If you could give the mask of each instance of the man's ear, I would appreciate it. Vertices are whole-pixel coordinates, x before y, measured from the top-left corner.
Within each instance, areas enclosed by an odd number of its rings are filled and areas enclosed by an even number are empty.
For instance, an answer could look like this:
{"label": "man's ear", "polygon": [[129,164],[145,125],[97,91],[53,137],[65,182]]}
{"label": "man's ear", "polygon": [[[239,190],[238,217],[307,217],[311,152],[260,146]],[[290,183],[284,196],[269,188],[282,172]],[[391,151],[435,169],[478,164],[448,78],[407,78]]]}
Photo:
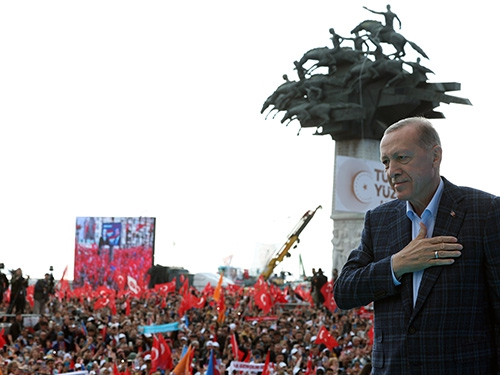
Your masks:
{"label": "man's ear", "polygon": [[432,150],[433,156],[433,163],[438,165],[439,166],[441,162],[442,158],[442,150],[441,146],[437,145],[435,146],[434,146]]}

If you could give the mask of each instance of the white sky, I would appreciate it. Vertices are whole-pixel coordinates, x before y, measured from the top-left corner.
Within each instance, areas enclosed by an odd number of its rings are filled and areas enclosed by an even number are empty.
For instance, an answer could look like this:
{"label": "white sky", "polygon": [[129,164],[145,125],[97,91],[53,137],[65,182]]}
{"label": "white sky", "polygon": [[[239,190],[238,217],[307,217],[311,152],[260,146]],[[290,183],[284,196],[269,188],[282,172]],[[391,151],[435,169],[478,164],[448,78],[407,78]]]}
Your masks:
{"label": "white sky", "polygon": [[[75,217],[80,216],[153,216],[157,217],[156,263],[166,266],[183,266],[193,272],[216,272],[224,257],[233,254],[233,265],[249,267],[258,243],[281,245],[305,211],[323,206],[303,232],[299,246],[282,265],[291,272],[298,272],[298,253],[302,254],[306,270],[321,267],[329,273],[331,266],[331,213],[334,143],[329,137],[318,137],[305,130],[297,137],[298,122],[286,126],[259,113],[264,101],[281,84],[284,73],[297,80],[292,64],[311,48],[331,46],[329,27],[344,37],[363,19],[384,19],[363,9],[363,5],[382,12],[388,2],[377,1],[289,0],[216,1],[43,1],[0,2],[0,151],[1,165],[0,210],[1,260],[8,269],[20,267],[33,278],[40,277],[53,265],[55,278],[60,277],[66,264],[73,273]],[[442,105],[446,120],[435,121],[444,143],[443,175],[455,183],[473,186],[500,195],[500,180],[497,154],[498,144],[497,88],[500,82],[496,61],[497,5],[486,1],[460,3],[423,0],[417,3],[400,0],[389,2],[403,23],[400,33],[423,48],[431,60],[421,62],[436,73],[429,80],[435,82],[460,81],[463,90],[450,94],[471,99],[473,106]]]}

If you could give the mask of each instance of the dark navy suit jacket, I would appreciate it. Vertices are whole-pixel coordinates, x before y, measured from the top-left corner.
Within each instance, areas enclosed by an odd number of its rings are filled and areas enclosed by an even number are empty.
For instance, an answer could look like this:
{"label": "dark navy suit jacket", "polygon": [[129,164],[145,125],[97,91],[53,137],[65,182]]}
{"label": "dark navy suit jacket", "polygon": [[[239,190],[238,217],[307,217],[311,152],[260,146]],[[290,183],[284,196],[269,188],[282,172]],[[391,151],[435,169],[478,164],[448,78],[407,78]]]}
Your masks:
{"label": "dark navy suit jacket", "polygon": [[373,374],[420,374],[424,375],[440,374],[500,374],[500,368],[500,198],[475,189],[455,186],[444,178],[444,189],[438,211],[433,236],[455,236],[463,246],[462,254],[453,265],[430,267],[424,271],[417,301],[413,307],[412,284],[412,274],[403,275],[400,287],[394,284],[391,272],[390,257],[402,249],[412,240],[410,219],[406,216],[406,202],[397,200],[386,203],[366,213],[360,246],[352,251],[334,286],[334,295],[339,309],[349,309],[374,302],[374,342],[372,354]]}

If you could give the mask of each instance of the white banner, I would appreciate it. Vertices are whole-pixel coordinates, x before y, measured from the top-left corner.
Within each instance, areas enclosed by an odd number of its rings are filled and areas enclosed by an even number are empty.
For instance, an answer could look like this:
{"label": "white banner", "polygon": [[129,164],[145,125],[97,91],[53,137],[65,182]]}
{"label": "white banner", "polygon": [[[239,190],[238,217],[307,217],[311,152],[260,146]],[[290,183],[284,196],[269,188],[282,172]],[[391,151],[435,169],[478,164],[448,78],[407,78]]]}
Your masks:
{"label": "white banner", "polygon": [[241,362],[232,361],[230,366],[227,370],[229,373],[231,375],[236,371],[240,371],[254,373],[262,372],[264,367],[263,363],[259,364],[255,363]]}
{"label": "white banner", "polygon": [[381,204],[396,198],[386,176],[383,164],[380,162],[343,156],[336,156],[335,181],[335,210],[342,211],[363,213]]}

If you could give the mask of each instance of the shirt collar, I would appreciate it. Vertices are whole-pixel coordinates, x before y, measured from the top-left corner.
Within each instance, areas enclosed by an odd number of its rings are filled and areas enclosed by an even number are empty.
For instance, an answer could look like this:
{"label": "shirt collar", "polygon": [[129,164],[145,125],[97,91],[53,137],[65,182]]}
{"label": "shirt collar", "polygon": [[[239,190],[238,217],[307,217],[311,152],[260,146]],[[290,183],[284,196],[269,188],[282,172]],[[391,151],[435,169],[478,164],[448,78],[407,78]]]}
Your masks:
{"label": "shirt collar", "polygon": [[[422,218],[431,215],[431,217],[436,218],[439,204],[444,188],[444,183],[441,177],[440,183],[433,197],[428,205],[425,209],[422,215]],[[411,219],[416,216],[418,216],[409,202],[408,200],[406,203],[406,208],[407,216]]]}

